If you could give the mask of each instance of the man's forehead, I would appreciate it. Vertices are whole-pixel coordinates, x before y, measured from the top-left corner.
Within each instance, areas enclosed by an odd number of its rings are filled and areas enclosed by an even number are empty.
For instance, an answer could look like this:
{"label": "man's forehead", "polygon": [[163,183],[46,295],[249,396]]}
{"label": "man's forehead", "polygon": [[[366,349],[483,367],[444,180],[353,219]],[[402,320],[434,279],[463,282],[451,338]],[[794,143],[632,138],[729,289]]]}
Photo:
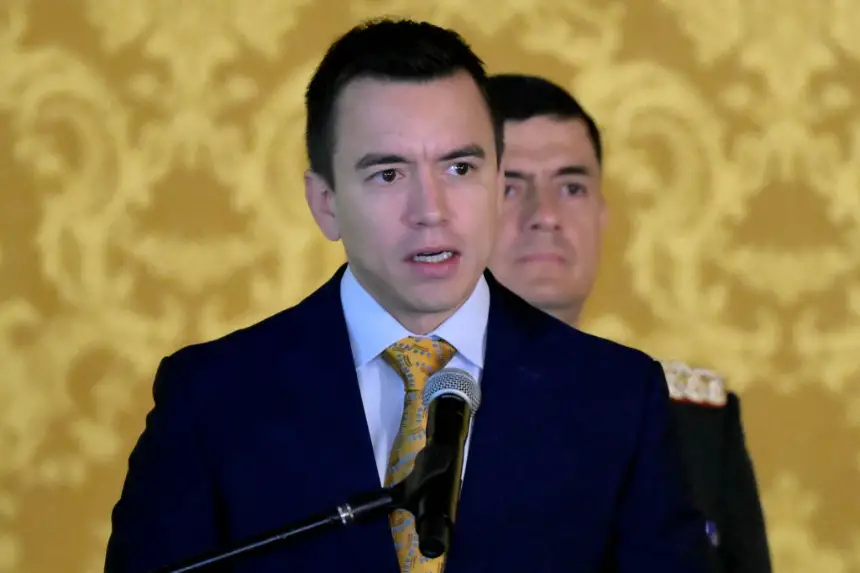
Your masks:
{"label": "man's forehead", "polygon": [[[339,112],[351,113],[361,119],[366,119],[364,114],[369,110],[382,110],[391,115],[402,114],[412,114],[416,108],[423,108],[429,111],[456,113],[461,110],[484,104],[474,80],[467,74],[458,72],[451,75],[426,80],[390,79],[371,77],[362,77],[354,79],[344,86],[336,101],[336,107]],[[440,101],[455,101],[458,105],[445,107],[433,104]],[[489,111],[485,117],[489,122]]]}
{"label": "man's forehead", "polygon": [[516,122],[505,122],[505,153],[502,161],[506,167],[528,170],[554,170],[573,165],[582,165],[594,170],[599,170],[595,149],[589,136],[587,127],[583,121],[578,119],[559,119],[539,117]]}
{"label": "man's forehead", "polygon": [[[487,156],[494,152],[493,128],[490,116],[471,78],[467,76],[446,78],[424,82],[388,82],[377,80],[358,80],[344,91],[335,130],[337,140],[336,153],[342,159],[353,161],[367,153],[397,155],[416,160],[442,157],[467,147],[480,147]],[[462,97],[472,88],[474,98]]]}

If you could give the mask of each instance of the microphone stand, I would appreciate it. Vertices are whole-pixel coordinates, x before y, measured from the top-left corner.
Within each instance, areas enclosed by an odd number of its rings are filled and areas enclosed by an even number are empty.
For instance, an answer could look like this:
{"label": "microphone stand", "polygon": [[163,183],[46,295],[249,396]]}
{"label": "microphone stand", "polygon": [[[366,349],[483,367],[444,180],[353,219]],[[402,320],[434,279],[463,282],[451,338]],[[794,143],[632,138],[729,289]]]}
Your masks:
{"label": "microphone stand", "polygon": [[455,459],[456,451],[450,446],[431,443],[416,456],[414,468],[407,478],[393,486],[352,496],[344,503],[333,509],[315,514],[285,527],[192,559],[188,561],[157,570],[152,573],[185,573],[202,569],[277,545],[318,534],[325,531],[358,523],[368,522],[387,515],[397,509],[405,509],[415,514],[427,486],[444,474]]}

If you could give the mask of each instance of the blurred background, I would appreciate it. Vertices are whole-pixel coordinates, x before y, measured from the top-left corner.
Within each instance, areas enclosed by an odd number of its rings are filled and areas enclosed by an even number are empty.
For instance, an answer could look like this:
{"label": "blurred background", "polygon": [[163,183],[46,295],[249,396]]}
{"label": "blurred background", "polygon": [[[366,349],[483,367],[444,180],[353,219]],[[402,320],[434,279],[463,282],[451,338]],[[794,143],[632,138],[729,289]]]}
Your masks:
{"label": "blurred background", "polygon": [[540,73],[573,90],[605,130],[610,221],[606,257],[584,329],[670,358],[717,370],[740,395],[748,442],[758,471],[776,573],[860,573],[860,120],[860,3],[841,0],[592,0],[0,0],[0,573],[100,572],[111,510],[125,475],[127,458],[151,405],[151,382],[159,358],[183,345],[218,336],[297,302],[328,278],[343,260],[342,249],[320,236],[303,201],[303,89],[328,44],[360,19],[386,14],[415,16],[458,29],[493,71]]}

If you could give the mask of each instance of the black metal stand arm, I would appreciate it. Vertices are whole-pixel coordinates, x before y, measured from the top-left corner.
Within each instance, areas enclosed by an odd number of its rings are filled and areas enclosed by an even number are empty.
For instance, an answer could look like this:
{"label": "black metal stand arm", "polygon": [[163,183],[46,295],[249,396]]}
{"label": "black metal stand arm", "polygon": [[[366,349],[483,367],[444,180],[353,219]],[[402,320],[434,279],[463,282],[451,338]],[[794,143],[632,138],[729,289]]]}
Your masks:
{"label": "black metal stand arm", "polygon": [[442,476],[454,461],[456,452],[449,446],[431,444],[417,455],[413,470],[407,478],[394,486],[354,496],[335,508],[309,517],[273,532],[267,533],[202,556],[158,570],[152,573],[184,573],[196,571],[282,544],[295,541],[333,529],[347,526],[353,523],[370,521],[387,516],[396,509],[405,509],[415,514],[427,486]]}

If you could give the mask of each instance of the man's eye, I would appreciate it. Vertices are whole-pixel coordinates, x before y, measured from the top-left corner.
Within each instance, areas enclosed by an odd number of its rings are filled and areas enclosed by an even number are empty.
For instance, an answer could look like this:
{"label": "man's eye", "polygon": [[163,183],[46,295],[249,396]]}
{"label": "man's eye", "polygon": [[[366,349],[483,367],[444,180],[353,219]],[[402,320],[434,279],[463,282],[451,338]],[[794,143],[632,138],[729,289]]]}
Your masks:
{"label": "man's eye", "polygon": [[579,195],[585,193],[586,189],[582,184],[578,183],[569,183],[563,185],[562,190],[568,195]]}
{"label": "man's eye", "polygon": [[474,168],[471,164],[467,163],[457,163],[451,166],[451,170],[455,175],[462,176],[469,174]]}
{"label": "man's eye", "polygon": [[398,175],[396,169],[386,169],[373,175],[372,179],[382,182],[387,183],[392,183],[397,180]]}

